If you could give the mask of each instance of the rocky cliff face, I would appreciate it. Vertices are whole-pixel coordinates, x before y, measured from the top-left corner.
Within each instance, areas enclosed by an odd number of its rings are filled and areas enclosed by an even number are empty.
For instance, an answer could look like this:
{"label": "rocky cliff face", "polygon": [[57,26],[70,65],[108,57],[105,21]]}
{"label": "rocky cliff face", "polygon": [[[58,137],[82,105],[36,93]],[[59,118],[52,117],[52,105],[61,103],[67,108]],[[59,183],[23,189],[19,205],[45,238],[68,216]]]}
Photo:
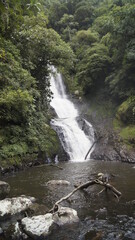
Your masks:
{"label": "rocky cliff face", "polygon": [[[91,157],[92,159],[108,161],[119,161],[131,163],[135,163],[135,154],[133,150],[128,150],[125,145],[120,142],[116,133],[104,130],[106,134],[102,134],[102,135],[99,133],[96,134],[98,139],[98,135],[101,136],[101,138],[96,144],[94,150],[91,155]],[[96,130],[96,125],[95,127],[95,132]]]}
{"label": "rocky cliff face", "polygon": [[[132,147],[129,149],[124,142],[120,136],[118,131],[115,131],[113,122],[114,122],[115,115],[116,111],[116,106],[106,100],[100,99],[100,97],[97,101],[96,97],[91,100],[84,100],[84,102],[80,104],[79,108],[81,109],[81,116],[88,120],[92,125],[94,129],[95,135],[95,140],[96,142],[93,148],[94,149],[91,155],[92,159],[108,161],[119,161],[131,163],[135,163],[135,152],[133,148]],[[87,130],[86,128],[85,131]]]}

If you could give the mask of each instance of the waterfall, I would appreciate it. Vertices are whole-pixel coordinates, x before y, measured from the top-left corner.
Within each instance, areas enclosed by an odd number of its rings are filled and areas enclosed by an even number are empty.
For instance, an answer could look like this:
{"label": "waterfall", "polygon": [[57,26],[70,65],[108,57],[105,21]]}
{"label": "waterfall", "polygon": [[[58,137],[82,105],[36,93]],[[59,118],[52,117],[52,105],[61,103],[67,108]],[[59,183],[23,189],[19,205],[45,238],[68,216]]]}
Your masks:
{"label": "waterfall", "polygon": [[84,131],[81,128],[78,123],[77,118],[79,115],[78,111],[75,105],[69,99],[66,93],[65,87],[60,72],[59,74],[53,66],[52,69],[52,73],[50,76],[50,88],[53,94],[53,98],[50,104],[55,111],[57,115],[57,118],[53,119],[52,119],[51,123],[52,125],[55,129],[60,139],[62,146],[69,156],[70,160],[75,161],[84,161],[85,156],[92,145],[94,140],[94,132],[92,127],[90,123],[89,123],[85,120],[88,130],[88,135],[86,135]]}

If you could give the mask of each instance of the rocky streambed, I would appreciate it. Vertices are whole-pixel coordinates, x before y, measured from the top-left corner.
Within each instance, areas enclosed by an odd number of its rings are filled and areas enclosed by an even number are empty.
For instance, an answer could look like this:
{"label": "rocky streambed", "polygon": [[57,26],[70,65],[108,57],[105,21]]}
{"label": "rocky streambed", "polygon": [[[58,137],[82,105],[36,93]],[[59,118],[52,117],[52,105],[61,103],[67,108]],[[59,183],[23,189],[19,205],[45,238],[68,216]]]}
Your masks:
{"label": "rocky streambed", "polygon": [[[47,239],[49,235],[51,235],[53,231],[58,229],[60,227],[65,226],[72,225],[79,222],[79,218],[77,214],[77,211],[73,209],[68,207],[64,207],[60,206],[58,212],[53,213],[49,213],[49,210],[43,205],[39,204],[35,204],[36,200],[34,197],[24,196],[26,195],[22,195],[18,197],[6,198],[0,201],[0,236],[4,239]],[[48,186],[67,186],[70,182],[63,180],[54,180],[47,183]],[[8,193],[7,188],[2,186],[10,186],[5,182],[0,181],[0,189],[1,197]],[[38,215],[39,213],[39,208],[43,215]]]}
{"label": "rocky streambed", "polygon": [[[11,190],[7,194],[9,195],[0,202],[0,239],[6,240],[11,239],[29,239],[68,240],[83,240],[96,239],[111,240],[116,239],[131,240],[135,239],[135,201],[134,182],[135,170],[132,165],[116,162],[84,161],[86,162],[80,163],[67,162],[58,164],[61,169],[50,166],[39,166],[29,169],[24,172],[20,172],[13,175],[12,176],[2,177],[2,180],[7,182],[10,186]],[[54,203],[62,197],[66,195],[74,189],[74,184],[84,183],[92,178],[92,174],[96,172],[108,172],[116,176],[110,182],[123,194],[119,201],[110,192],[97,195],[102,189],[101,186],[92,186],[87,189],[88,190],[76,192],[68,201],[62,202],[59,214],[48,213]]]}

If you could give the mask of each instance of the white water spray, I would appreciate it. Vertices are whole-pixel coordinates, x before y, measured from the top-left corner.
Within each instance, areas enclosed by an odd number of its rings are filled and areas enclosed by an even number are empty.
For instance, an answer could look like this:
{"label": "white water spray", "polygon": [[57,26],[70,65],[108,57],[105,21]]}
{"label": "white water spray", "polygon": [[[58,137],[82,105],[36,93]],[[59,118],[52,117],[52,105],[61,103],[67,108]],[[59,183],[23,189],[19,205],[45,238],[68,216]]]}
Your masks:
{"label": "white water spray", "polygon": [[73,103],[69,100],[67,95],[65,89],[61,75],[61,74],[57,73],[56,69],[52,66],[52,73],[50,78],[51,90],[53,94],[53,98],[51,102],[51,105],[55,111],[58,117],[58,118],[53,119],[51,122],[52,124],[55,128],[57,132],[64,150],[68,153],[70,160],[75,161],[84,161],[85,156],[92,145],[94,138],[94,132],[92,127],[90,123],[86,122],[89,129],[88,132],[91,131],[90,137],[88,137],[80,127],[77,121],[78,111]]}

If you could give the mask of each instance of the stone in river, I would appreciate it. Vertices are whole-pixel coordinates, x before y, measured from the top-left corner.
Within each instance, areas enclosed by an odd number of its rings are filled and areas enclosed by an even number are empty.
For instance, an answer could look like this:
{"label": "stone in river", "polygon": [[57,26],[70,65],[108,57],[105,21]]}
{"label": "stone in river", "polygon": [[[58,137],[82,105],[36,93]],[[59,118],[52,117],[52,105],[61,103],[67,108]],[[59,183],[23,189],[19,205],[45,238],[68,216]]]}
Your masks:
{"label": "stone in river", "polygon": [[24,232],[30,237],[34,239],[44,239],[50,234],[53,229],[57,227],[75,223],[79,222],[79,219],[75,210],[67,207],[60,207],[59,210],[59,212],[54,214],[48,213],[44,215],[34,216],[31,218],[27,217],[23,219],[21,221]]}
{"label": "stone in river", "polygon": [[7,198],[3,200],[0,201],[0,219],[2,219],[2,220],[6,218],[9,218],[14,215],[22,212],[27,210],[33,203],[34,201],[35,203],[35,198],[33,197],[27,197],[23,195],[19,197],[9,198]]}
{"label": "stone in river", "polygon": [[10,188],[9,184],[3,181],[0,181],[0,199],[2,199],[6,197],[10,191]]}
{"label": "stone in river", "polygon": [[59,207],[59,209],[58,214],[54,214],[53,219],[57,225],[62,226],[66,224],[70,224],[78,222],[79,220],[77,213],[77,211],[71,208],[65,207]]}
{"label": "stone in river", "polygon": [[70,184],[70,182],[65,180],[51,180],[47,182],[47,185],[55,186],[56,185],[60,185],[69,186]]}

